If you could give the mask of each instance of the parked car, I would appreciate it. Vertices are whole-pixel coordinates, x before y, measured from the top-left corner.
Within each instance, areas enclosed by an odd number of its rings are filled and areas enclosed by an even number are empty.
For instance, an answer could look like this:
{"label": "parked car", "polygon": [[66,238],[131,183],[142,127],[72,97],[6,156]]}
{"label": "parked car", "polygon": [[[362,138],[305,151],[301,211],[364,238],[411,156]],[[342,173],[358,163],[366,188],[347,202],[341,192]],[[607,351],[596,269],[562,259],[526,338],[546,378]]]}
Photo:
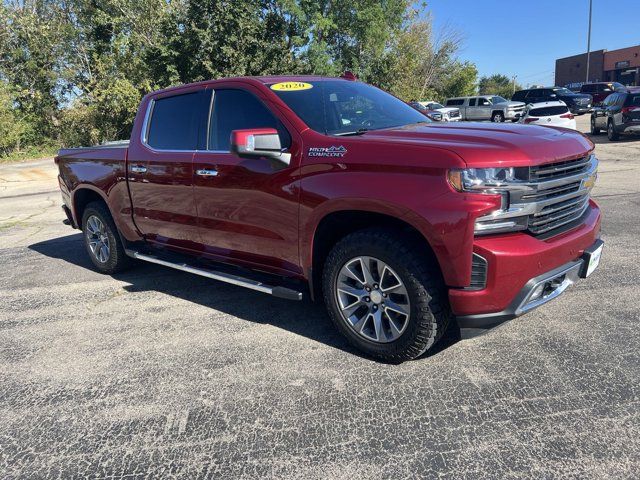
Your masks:
{"label": "parked car", "polygon": [[[394,96],[359,81],[313,76],[272,76],[213,80],[156,91],[142,98],[129,143],[61,150],[55,158],[67,223],[82,230],[86,251],[96,270],[109,275],[129,267],[131,258],[180,270],[287,299],[324,299],[331,319],[352,344],[371,355],[396,362],[417,357],[438,343],[455,315],[460,326],[490,326],[525,313],[553,299],[597,267],[603,246],[600,236],[600,209],[589,196],[599,168],[592,143],[582,134],[535,126],[449,123],[434,123]],[[212,293],[222,302],[228,291],[211,286]],[[583,288],[576,295],[591,294]]]}
{"label": "parked car", "polygon": [[463,120],[473,120],[477,121],[484,120],[490,120],[494,122],[503,122],[506,120],[517,121],[520,117],[526,105],[522,102],[508,101],[502,97],[494,95],[488,95],[484,96],[458,97],[447,99],[445,103],[446,107],[452,107],[459,108]]}
{"label": "parked car", "polygon": [[580,93],[589,94],[592,96],[594,105],[599,105],[611,94],[615,92],[626,92],[627,88],[623,85],[617,82],[598,82],[596,83],[591,83],[583,84],[580,89]]}
{"label": "parked car", "polygon": [[444,116],[443,113],[428,108],[421,103],[416,101],[407,102],[409,105],[427,117],[431,120],[436,121],[443,121]]}
{"label": "parked car", "polygon": [[620,134],[636,134],[640,133],[640,88],[630,88],[625,92],[617,92],[610,95],[604,100],[602,106],[594,108],[591,117],[591,133],[594,135],[599,134],[601,130],[606,130],[609,140],[613,141],[618,140]]}
{"label": "parked car", "polygon": [[432,101],[421,101],[419,103],[428,109],[432,111],[436,111],[442,113],[442,120],[451,122],[456,121],[460,121],[461,119],[460,109],[453,107],[445,107],[439,103]]}
{"label": "parked car", "polygon": [[564,102],[558,101],[554,102],[545,102],[527,105],[523,115],[518,122],[526,124],[534,124],[544,126],[551,126],[568,128],[576,130],[577,128],[574,116]]}
{"label": "parked car", "polygon": [[563,101],[569,108],[571,113],[579,115],[589,112],[592,108],[593,102],[591,95],[578,93],[575,93],[568,89],[563,87],[550,87],[546,88],[540,88],[521,90],[514,93],[512,100],[528,103],[538,103],[552,101]]}

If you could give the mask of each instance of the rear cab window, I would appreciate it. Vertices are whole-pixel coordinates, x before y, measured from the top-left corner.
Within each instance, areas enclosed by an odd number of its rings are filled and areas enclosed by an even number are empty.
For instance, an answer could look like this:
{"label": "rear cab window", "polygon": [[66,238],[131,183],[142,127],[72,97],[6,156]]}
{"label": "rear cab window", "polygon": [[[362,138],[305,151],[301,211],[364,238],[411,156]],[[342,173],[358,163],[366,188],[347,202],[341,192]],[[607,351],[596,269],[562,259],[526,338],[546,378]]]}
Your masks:
{"label": "rear cab window", "polygon": [[446,101],[446,106],[460,106],[464,105],[464,99],[450,99]]}

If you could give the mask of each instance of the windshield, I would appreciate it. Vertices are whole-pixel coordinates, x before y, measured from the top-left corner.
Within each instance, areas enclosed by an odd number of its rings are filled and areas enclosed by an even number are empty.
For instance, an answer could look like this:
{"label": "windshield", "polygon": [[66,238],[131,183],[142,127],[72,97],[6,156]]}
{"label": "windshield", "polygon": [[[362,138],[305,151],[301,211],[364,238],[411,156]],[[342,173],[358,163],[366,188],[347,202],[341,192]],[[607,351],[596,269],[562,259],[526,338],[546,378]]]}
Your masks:
{"label": "windshield", "polygon": [[504,98],[500,96],[493,96],[489,98],[491,98],[492,104],[504,103],[508,101]]}
{"label": "windshield", "polygon": [[305,83],[304,89],[280,90],[275,84],[269,87],[312,129],[322,134],[339,135],[363,132],[369,130],[388,128],[422,122],[427,123],[431,122],[426,116],[395,97],[379,89],[363,83],[340,80],[323,80]]}
{"label": "windshield", "polygon": [[432,103],[428,105],[429,108],[434,110],[439,109],[445,108],[444,107],[444,106],[438,103]]}
{"label": "windshield", "polygon": [[553,89],[553,92],[560,95],[572,95],[575,93],[570,90],[566,88],[555,88],[557,89]]}

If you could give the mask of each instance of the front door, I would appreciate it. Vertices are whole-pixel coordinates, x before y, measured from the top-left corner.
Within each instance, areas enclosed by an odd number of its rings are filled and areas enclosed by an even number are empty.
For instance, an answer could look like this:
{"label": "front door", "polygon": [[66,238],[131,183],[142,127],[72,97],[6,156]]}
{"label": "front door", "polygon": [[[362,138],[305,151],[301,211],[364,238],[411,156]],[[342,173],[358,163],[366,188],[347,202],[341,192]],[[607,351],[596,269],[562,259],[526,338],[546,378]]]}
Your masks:
{"label": "front door", "polygon": [[[213,258],[265,269],[277,273],[300,272],[298,249],[298,208],[299,181],[297,175],[302,149],[301,141],[295,131],[282,123],[286,119],[278,119],[260,99],[258,91],[238,88],[237,84],[231,88],[214,87],[213,103],[206,151],[196,152],[194,159],[194,188],[201,241],[205,246],[205,252]],[[230,137],[233,129],[264,128],[275,128],[279,131],[282,146],[292,154],[290,166],[263,158],[245,159],[230,153]]]}
{"label": "front door", "polygon": [[140,141],[131,142],[128,160],[128,176],[135,224],[148,241],[185,248],[198,249],[199,233],[196,208],[193,192],[193,158],[206,126],[206,117],[209,107],[208,92],[201,86],[154,98],[149,102]]}

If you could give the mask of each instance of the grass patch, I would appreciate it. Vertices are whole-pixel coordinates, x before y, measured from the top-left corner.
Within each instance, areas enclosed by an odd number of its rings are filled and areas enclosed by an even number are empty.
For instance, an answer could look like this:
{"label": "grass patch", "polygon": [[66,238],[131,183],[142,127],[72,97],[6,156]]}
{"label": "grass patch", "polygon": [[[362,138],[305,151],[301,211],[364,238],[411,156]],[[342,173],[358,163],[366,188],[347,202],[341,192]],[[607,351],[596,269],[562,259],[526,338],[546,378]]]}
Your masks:
{"label": "grass patch", "polygon": [[15,152],[4,156],[0,156],[0,164],[33,160],[48,158],[53,157],[58,151],[59,147],[51,145],[35,147],[30,147],[24,150]]}

